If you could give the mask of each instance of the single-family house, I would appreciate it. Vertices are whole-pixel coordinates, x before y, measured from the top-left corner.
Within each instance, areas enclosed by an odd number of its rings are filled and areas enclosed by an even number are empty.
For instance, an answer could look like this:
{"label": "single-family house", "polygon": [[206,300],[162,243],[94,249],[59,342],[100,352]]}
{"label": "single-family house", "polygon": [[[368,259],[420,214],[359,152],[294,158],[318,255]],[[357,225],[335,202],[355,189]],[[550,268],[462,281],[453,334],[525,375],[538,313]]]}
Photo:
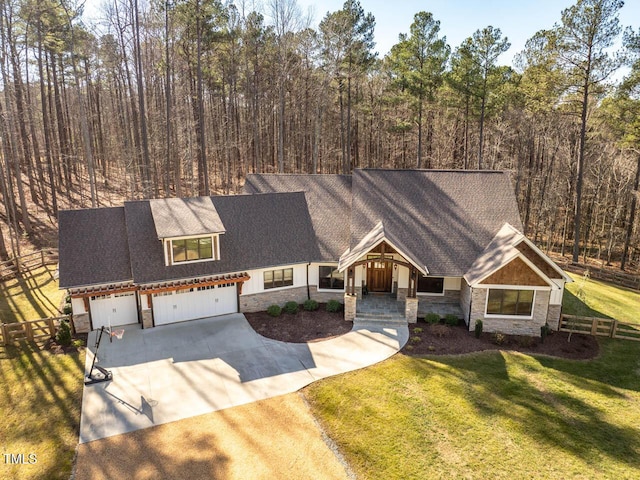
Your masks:
{"label": "single-family house", "polygon": [[572,280],[522,233],[522,226],[509,174],[493,171],[410,170],[356,169],[352,175],[254,174],[247,177],[242,195],[159,199],[126,202],[120,207],[60,211],[59,221],[60,287],[70,291],[76,330],[140,323],[144,328],[217,315],[265,310],[269,305],[311,299],[323,302],[334,299],[344,303],[345,320],[354,320],[365,301],[375,295],[388,295],[401,305],[402,318],[413,323],[419,314],[452,305],[471,330],[476,319],[482,319],[485,331],[537,335],[544,324],[557,328],[565,282]]}

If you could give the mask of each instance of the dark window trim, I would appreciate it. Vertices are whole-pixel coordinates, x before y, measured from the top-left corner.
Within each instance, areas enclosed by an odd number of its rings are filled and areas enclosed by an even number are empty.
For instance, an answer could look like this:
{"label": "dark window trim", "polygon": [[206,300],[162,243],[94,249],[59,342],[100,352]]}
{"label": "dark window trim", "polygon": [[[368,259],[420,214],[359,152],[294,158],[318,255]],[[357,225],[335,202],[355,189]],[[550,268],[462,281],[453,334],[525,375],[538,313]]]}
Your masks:
{"label": "dark window trim", "polygon": [[[417,293],[419,294],[436,296],[437,295],[441,296],[444,295],[445,291],[444,285],[445,281],[445,277],[435,277],[421,275],[418,278]],[[438,291],[420,290],[420,280],[422,279],[440,280],[442,283],[442,287],[441,291]]]}
{"label": "dark window trim", "polygon": [[[171,264],[183,264],[207,261],[218,260],[217,243],[217,235],[202,235],[204,236],[179,238],[169,240],[169,252]],[[176,260],[174,254],[174,244],[177,242],[183,242],[184,245],[185,257],[188,251],[187,244],[189,240],[198,240],[198,257],[200,258],[194,259]],[[203,240],[209,240],[210,242],[211,256],[203,257],[201,256],[203,247],[201,241]]]}
{"label": "dark window trim", "polygon": [[[489,288],[487,292],[485,308],[485,315],[488,316],[515,317],[528,318],[532,319],[536,296],[536,289],[525,289]],[[504,306],[504,300],[505,292],[517,292],[516,305],[516,313],[502,313]],[[489,312],[489,300],[492,291],[501,293],[500,304],[500,312]],[[520,294],[523,292],[531,292],[532,294],[531,302],[520,302]],[[528,311],[524,313],[519,313],[520,305],[530,305]]]}
{"label": "dark window trim", "polygon": [[[264,290],[285,287],[289,286],[293,286],[293,268],[287,268],[281,269],[267,270],[263,272],[263,286]],[[276,272],[281,272],[281,276],[282,280],[276,281]],[[285,272],[289,271],[291,272],[290,279],[285,280]],[[267,273],[271,273],[271,281],[267,283],[266,276]]]}
{"label": "dark window trim", "polygon": [[[317,288],[320,290],[344,290],[344,273],[340,273],[337,266],[325,265],[318,265],[318,284]],[[327,276],[321,273],[321,269],[331,269],[329,276],[329,286],[321,286],[322,279]],[[341,276],[335,276],[336,271]]]}

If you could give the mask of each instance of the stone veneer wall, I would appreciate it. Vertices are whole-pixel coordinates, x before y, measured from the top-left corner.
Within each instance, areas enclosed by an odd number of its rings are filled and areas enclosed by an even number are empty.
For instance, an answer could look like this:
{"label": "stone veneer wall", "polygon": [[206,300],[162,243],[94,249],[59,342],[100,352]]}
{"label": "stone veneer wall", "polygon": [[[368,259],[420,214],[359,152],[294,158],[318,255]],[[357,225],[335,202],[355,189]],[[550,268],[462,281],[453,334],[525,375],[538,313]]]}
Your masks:
{"label": "stone veneer wall", "polygon": [[356,311],[357,297],[352,295],[344,294],[344,317],[345,321],[354,321],[356,315]]}
{"label": "stone veneer wall", "polygon": [[405,301],[408,292],[408,288],[398,288],[397,291],[397,300],[400,301]]}
{"label": "stone veneer wall", "polygon": [[473,328],[476,319],[481,319],[483,322],[483,332],[498,332],[506,334],[536,336],[540,336],[540,327],[546,323],[550,296],[550,291],[539,290],[535,292],[535,300],[532,319],[509,319],[485,317],[486,289],[478,288],[473,288],[471,292],[472,303],[471,310],[471,320],[469,323],[469,330]]}
{"label": "stone veneer wall", "polygon": [[143,310],[141,314],[142,322],[142,328],[144,329],[153,327],[153,317],[152,310],[146,309],[148,310]]}
{"label": "stone veneer wall", "polygon": [[341,303],[343,302],[344,294],[344,290],[323,291],[319,292],[317,286],[313,285],[309,285],[309,290],[311,299],[315,300],[320,303],[325,303],[331,300],[335,300]]}
{"label": "stone veneer wall", "polygon": [[466,324],[471,328],[472,324],[475,329],[475,318],[472,322],[470,318],[471,298],[471,288],[463,278],[461,282],[460,299],[460,305],[463,312],[463,316]]}
{"label": "stone veneer wall", "polygon": [[263,292],[255,294],[243,295],[239,296],[240,312],[252,312],[265,311],[269,305],[276,304],[282,306],[289,301],[294,301],[301,303],[308,299],[306,286],[274,290],[267,290]]}
{"label": "stone veneer wall", "polygon": [[562,305],[549,305],[548,310],[547,318],[547,322],[549,326],[552,330],[557,331],[559,326],[559,322],[561,313]]}
{"label": "stone veneer wall", "polygon": [[408,323],[417,323],[418,303],[418,298],[405,298],[405,318]]}
{"label": "stone veneer wall", "polygon": [[72,316],[73,328],[76,333],[88,333],[90,330],[90,326],[89,313],[83,313],[81,314],[73,314]]}

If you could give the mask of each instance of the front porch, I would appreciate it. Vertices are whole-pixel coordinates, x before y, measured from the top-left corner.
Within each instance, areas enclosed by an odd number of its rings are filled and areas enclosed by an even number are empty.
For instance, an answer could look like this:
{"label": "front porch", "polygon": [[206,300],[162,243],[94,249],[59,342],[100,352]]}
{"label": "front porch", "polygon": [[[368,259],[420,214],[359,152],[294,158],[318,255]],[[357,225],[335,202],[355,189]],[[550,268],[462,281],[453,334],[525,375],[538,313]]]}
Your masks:
{"label": "front porch", "polygon": [[[397,299],[396,293],[386,293],[382,294],[372,294],[364,295],[356,300],[356,308],[355,319],[377,320],[390,320],[406,322],[405,313],[405,301]],[[462,310],[458,302],[452,302],[446,299],[438,297],[418,296],[418,307],[417,314],[418,318],[422,318],[428,313],[436,313],[443,318],[447,315],[452,314],[461,319],[463,318]]]}

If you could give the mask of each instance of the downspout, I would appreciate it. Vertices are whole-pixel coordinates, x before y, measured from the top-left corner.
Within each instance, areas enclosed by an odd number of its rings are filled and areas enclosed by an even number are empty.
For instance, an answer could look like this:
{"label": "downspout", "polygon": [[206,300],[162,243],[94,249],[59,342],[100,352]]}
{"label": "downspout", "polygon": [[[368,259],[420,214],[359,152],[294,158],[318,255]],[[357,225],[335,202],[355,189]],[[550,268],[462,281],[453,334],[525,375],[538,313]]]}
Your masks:
{"label": "downspout", "polygon": [[310,263],[308,263],[306,267],[306,277],[307,295],[309,301],[311,299],[310,295],[309,276],[309,271]]}

